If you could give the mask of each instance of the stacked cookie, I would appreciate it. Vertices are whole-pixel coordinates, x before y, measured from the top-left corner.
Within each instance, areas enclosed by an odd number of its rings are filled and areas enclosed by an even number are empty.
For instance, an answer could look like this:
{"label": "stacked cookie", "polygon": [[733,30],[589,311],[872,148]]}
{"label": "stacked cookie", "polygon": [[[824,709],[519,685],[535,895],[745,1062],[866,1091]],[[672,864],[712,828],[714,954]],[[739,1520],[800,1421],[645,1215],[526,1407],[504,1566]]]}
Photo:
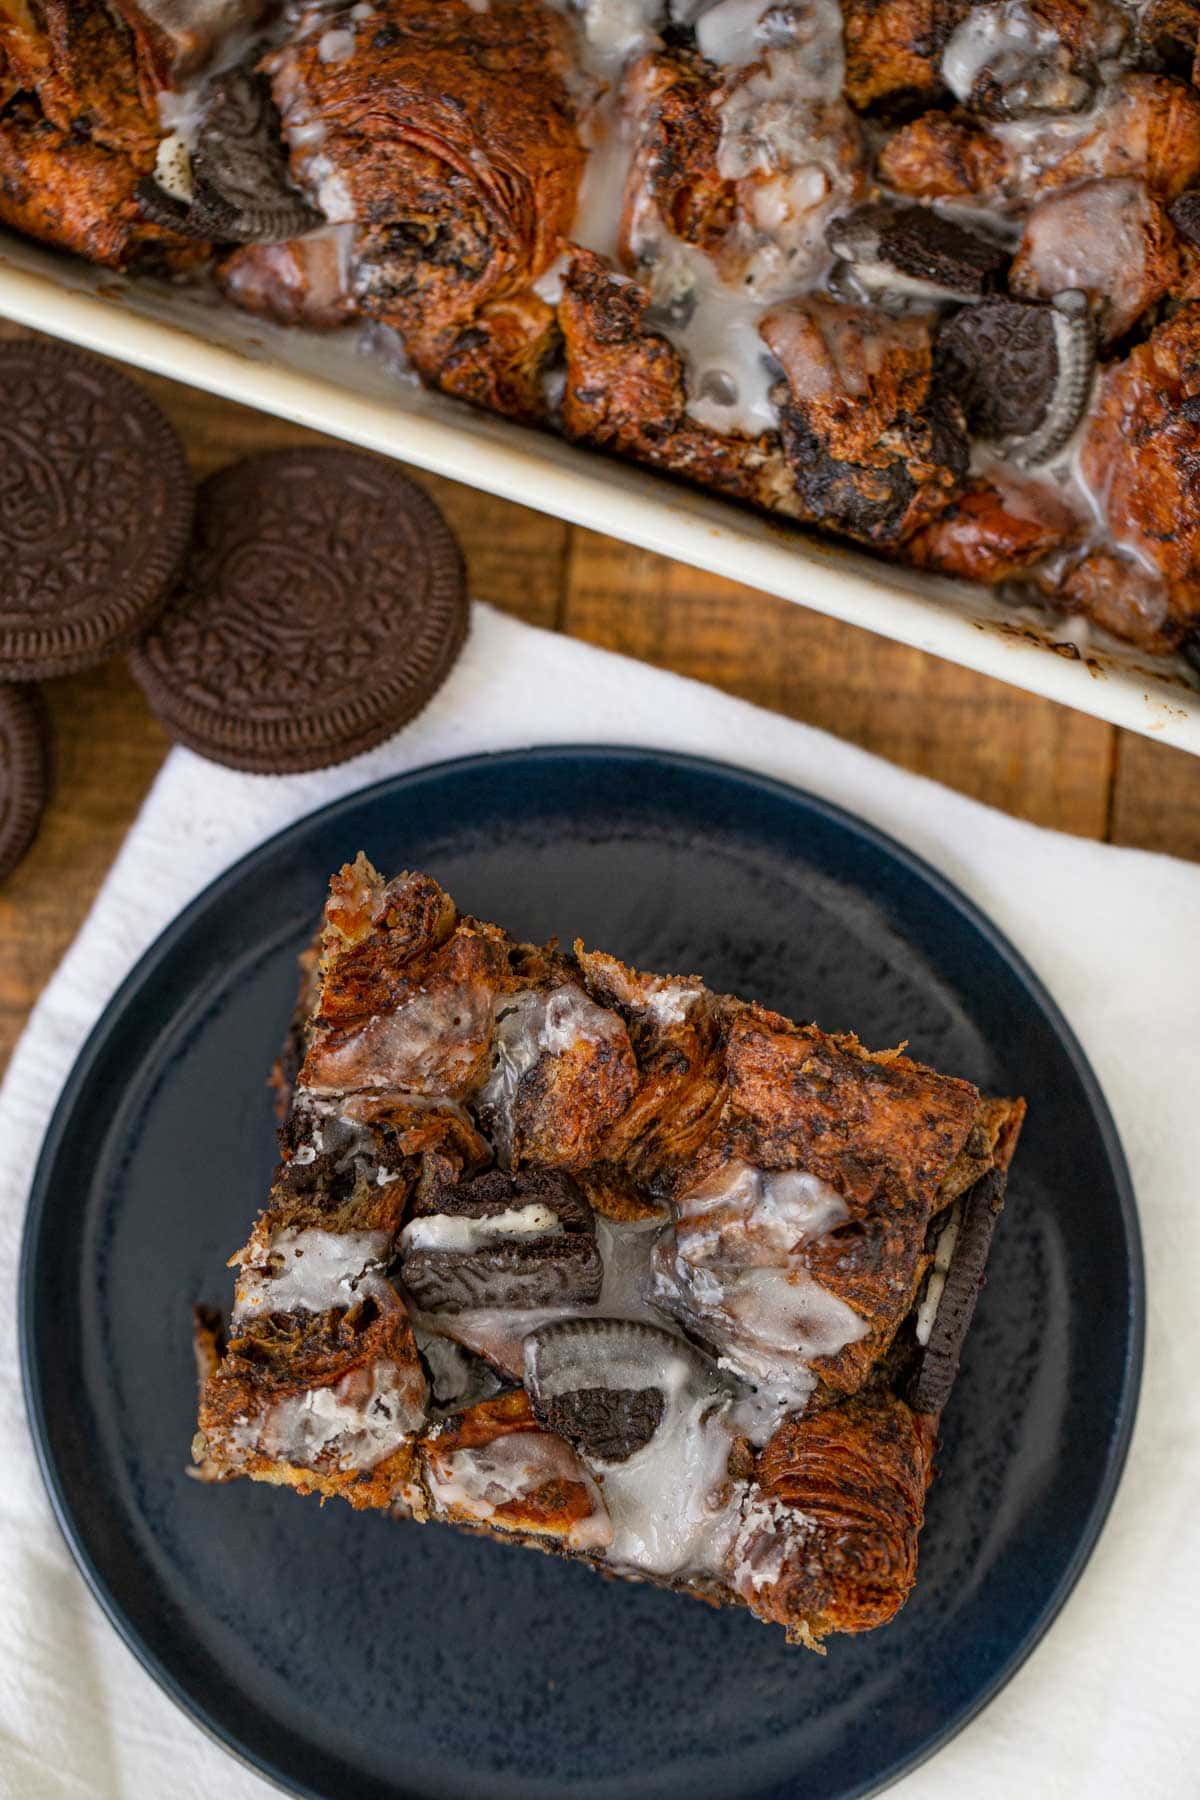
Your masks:
{"label": "stacked cookie", "polygon": [[162,412],[136,382],[79,350],[22,340],[0,345],[0,383],[8,401],[0,446],[0,880],[14,868],[35,835],[48,788],[47,720],[34,683],[88,668],[124,651],[155,712],[175,739],[218,763],[266,775],[314,769],[357,755],[391,735],[419,711],[446,677],[465,636],[467,608],[463,558],[441,514],[425,493],[388,464],[355,452],[327,449],[267,452],[222,469],[194,490],[181,443]]}

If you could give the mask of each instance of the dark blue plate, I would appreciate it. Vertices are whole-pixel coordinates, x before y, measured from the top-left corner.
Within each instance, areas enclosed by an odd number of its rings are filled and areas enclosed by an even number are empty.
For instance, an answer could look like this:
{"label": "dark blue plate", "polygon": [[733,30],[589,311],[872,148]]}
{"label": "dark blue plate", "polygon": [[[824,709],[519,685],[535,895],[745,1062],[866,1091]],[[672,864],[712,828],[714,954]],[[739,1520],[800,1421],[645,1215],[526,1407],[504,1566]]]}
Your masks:
{"label": "dark blue plate", "polygon": [[[76,1559],[112,1622],[155,1678],[198,1722],[267,1775],[304,1796],[540,1798],[830,1800],[874,1791],[928,1755],[980,1708],[1031,1650],[1075,1583],[1109,1508],[1132,1428],[1142,1347],[1143,1281],[1135,1208],[1116,1132],[1095,1080],[1064,1020],[1021,958],[959,893],[900,847],[829,805],[776,783],[702,761],[624,750],[548,750],[455,762],[388,781],[335,803],[285,831],[222,876],[173,923],[124,983],[79,1058],[48,1134],[30,1199],[21,1298],[26,1398],[48,1488]],[[231,1297],[226,1260],[264,1199],[275,1153],[266,1077],[292,1005],[295,955],[311,930],[330,872],[363,847],[382,868],[427,867],[469,909],[531,939],[582,937],[646,968],[687,972],[882,1047],[907,1038],[915,1055],[991,1090],[1029,1095],[1032,1109],[938,1460],[916,1592],[894,1625],[863,1639],[834,1639],[822,1661],[742,1613],[597,1578],[584,1568],[251,1485],[203,1487],[185,1477],[194,1413],[189,1306]]]}

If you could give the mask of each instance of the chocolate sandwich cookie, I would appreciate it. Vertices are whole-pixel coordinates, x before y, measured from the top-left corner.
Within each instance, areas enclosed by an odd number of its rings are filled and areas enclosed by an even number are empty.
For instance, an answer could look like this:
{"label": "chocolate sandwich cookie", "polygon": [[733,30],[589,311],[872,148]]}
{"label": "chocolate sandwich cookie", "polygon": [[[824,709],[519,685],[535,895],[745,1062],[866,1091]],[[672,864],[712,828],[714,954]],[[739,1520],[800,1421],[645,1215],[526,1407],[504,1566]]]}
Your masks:
{"label": "chocolate sandwich cookie", "polygon": [[0,344],[0,390],[5,394],[0,439],[0,679],[22,681],[64,674],[96,664],[134,640],[159,611],[180,570],[192,519],[193,491],[182,447],[165,416],[138,383],[85,353],[57,344],[20,340]]}
{"label": "chocolate sandwich cookie", "polygon": [[937,351],[940,378],[959,400],[971,431],[996,444],[1001,453],[1028,468],[1050,461],[1070,439],[1088,405],[1095,362],[1095,335],[1087,301],[1081,291],[1071,290],[1056,296],[1050,305],[994,299],[961,311],[939,328]]}
{"label": "chocolate sandwich cookie", "polygon": [[599,1297],[603,1274],[590,1206],[571,1177],[560,1171],[536,1168],[511,1176],[497,1171],[436,1191],[429,1208],[406,1225],[400,1239],[400,1278],[408,1295],[427,1312],[456,1312],[490,1307],[527,1309],[568,1304],[590,1304]]}
{"label": "chocolate sandwich cookie", "polygon": [[324,223],[323,215],[309,205],[290,179],[282,142],[282,129],[267,80],[248,64],[213,79],[206,92],[191,151],[175,138],[163,140],[156,175],[140,182],[137,196],[143,215],[155,223],[200,239],[241,243],[275,243],[301,236]]}
{"label": "chocolate sandwich cookie", "polygon": [[36,835],[46,802],[48,762],[44,709],[37,689],[18,686],[0,686],[0,882],[16,868]]}
{"label": "chocolate sandwich cookie", "polygon": [[867,294],[877,298],[898,295],[937,299],[972,299],[995,287],[1010,259],[1008,251],[992,239],[972,231],[926,207],[875,202],[858,207],[834,220],[826,230],[826,240],[833,253],[845,262],[854,279]]}
{"label": "chocolate sandwich cookie", "polygon": [[251,772],[284,773],[315,769],[353,757],[386,739],[421,710],[446,677],[464,640],[468,615],[464,567],[457,543],[432,499],[392,465],[352,451],[325,448],[260,453],[219,471],[201,485],[187,573],[155,626],[131,654],[131,666],[155,713],[177,740],[214,761]]}
{"label": "chocolate sandwich cookie", "polygon": [[944,1273],[935,1266],[930,1281],[943,1280],[940,1296],[933,1296],[936,1305],[926,1345],[909,1387],[908,1400],[914,1412],[939,1414],[947,1402],[957,1376],[962,1347],[973,1317],[995,1226],[1004,1203],[1007,1172],[994,1167],[962,1195],[952,1251]]}
{"label": "chocolate sandwich cookie", "polygon": [[647,1446],[659,1431],[668,1412],[704,1411],[727,1399],[731,1390],[712,1362],[687,1340],[643,1321],[591,1317],[551,1324],[530,1334],[525,1341],[525,1381],[533,1409],[540,1422],[588,1456],[610,1464],[621,1463]]}

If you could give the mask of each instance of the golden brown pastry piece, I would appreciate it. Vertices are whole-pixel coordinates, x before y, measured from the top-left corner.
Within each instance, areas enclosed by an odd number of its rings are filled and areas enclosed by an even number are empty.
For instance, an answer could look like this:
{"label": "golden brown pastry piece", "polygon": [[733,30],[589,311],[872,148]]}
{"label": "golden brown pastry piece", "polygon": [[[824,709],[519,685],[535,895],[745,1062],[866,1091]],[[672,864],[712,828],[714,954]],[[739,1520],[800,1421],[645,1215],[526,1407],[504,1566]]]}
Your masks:
{"label": "golden brown pastry piece", "polygon": [[1142,181],[1108,178],[1053,192],[1034,206],[1026,218],[1021,243],[1009,273],[1010,292],[1027,299],[1048,299],[1069,288],[1082,289],[1092,303],[1101,346],[1114,345],[1180,279],[1180,259],[1174,230],[1161,203],[1153,198]]}
{"label": "golden brown pastry piece", "polygon": [[[206,1481],[242,1475],[581,1558],[606,1571],[751,1609],[814,1648],[828,1632],[868,1630],[890,1618],[909,1593],[939,1411],[957,1366],[958,1351],[1022,1116],[1021,1102],[983,1099],[971,1084],[708,989],[700,979],[639,973],[602,952],[518,944],[495,926],[462,915],[431,877],[409,873],[385,883],[362,857],[332,880],[317,969],[303,969],[303,1015],[286,1056],[289,1105],[271,1199],[244,1246],[227,1340],[209,1315],[197,1321],[201,1403],[194,1459]],[[952,1225],[976,1259],[961,1280],[946,1245]]]}
{"label": "golden brown pastry piece", "polygon": [[[810,1643],[833,1631],[862,1632],[888,1622],[903,1603],[916,1579],[917,1545],[937,1434],[929,1421],[890,1394],[876,1393],[783,1422],[763,1451],[757,1468],[759,1531],[746,1533],[745,1570],[738,1589],[759,1618],[783,1625],[798,1642]],[[778,1578],[762,1583],[755,1576],[779,1563]],[[785,1513],[799,1515],[797,1526],[789,1531]]]}
{"label": "golden brown pastry piece", "polygon": [[0,113],[0,221],[28,235],[71,251],[109,268],[187,269],[204,260],[205,249],[143,219],[135,192],[143,171],[140,162],[108,150],[93,141],[60,131],[29,101],[17,97]]}
{"label": "golden brown pastry piece", "polygon": [[969,10],[969,0],[842,0],[846,60],[845,93],[851,104],[862,111],[885,101],[893,106],[914,101],[919,97],[932,98],[943,89],[941,59],[948,38]]}
{"label": "golden brown pastry piece", "polygon": [[[1124,359],[1101,372],[1095,405],[1086,423],[1080,453],[1080,468],[1115,541],[1162,578],[1161,613],[1142,589],[1124,609],[1105,608],[1106,624],[1120,623],[1123,635],[1151,650],[1182,639],[1200,622],[1200,513],[1195,504],[1196,469],[1200,461],[1200,302],[1184,306]],[[1076,575],[1069,597],[1082,606],[1100,589],[1103,571],[1093,566],[1088,576]],[[1093,597],[1088,610],[1099,617]]]}
{"label": "golden brown pastry piece", "polygon": [[140,181],[153,170],[160,135],[153,86],[140,62],[137,40],[118,14],[96,0],[18,0],[9,0],[0,11],[0,62],[13,93],[0,112],[0,222],[114,269],[137,264],[182,270],[203,260],[206,249],[144,220],[135,194]]}
{"label": "golden brown pastry piece", "polygon": [[1081,520],[1046,484],[1019,484],[1007,478],[1002,486],[981,477],[972,481],[942,514],[908,540],[904,553],[916,566],[989,585],[1000,584],[1037,565],[1053,551],[1077,538],[1084,528]]}
{"label": "golden brown pastry piece", "polygon": [[1062,130],[1062,120],[1049,119],[1032,140],[1016,144],[965,112],[930,112],[897,130],[879,153],[881,179],[899,192],[916,198],[974,201],[989,205],[1017,204],[1034,191],[1045,191],[1100,177],[1139,179],[1156,199],[1172,200],[1200,177],[1200,96],[1188,85],[1166,75],[1138,72],[1120,77],[1094,120],[1085,115],[1078,130]]}
{"label": "golden brown pastry piece", "polygon": [[963,482],[968,458],[965,425],[957,402],[935,380],[929,318],[919,315],[893,319],[875,309],[818,298],[777,307],[762,320],[761,334],[784,371],[776,394],[783,440],[804,516],[863,542],[879,545],[899,544],[948,505]]}
{"label": "golden brown pastry piece", "polygon": [[[463,0],[382,0],[368,21],[355,21],[349,4],[322,14],[322,31],[295,37],[268,59],[274,95],[291,142],[291,171],[332,223],[358,220],[351,259],[359,310],[397,329],[417,370],[428,379],[483,400],[491,381],[511,411],[537,413],[542,405],[527,371],[547,357],[553,314],[527,291],[554,259],[573,216],[582,160],[569,81],[571,29],[562,17],[536,0],[479,8]],[[323,58],[331,33],[345,53]]]}

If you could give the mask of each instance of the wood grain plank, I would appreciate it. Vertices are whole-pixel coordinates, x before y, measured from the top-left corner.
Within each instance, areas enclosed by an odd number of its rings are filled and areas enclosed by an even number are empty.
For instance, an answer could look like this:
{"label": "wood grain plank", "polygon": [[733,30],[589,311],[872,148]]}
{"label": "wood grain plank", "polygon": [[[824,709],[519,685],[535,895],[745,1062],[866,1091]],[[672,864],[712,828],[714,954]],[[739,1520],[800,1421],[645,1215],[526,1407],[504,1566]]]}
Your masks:
{"label": "wood grain plank", "polygon": [[1118,736],[1109,836],[1113,842],[1200,861],[1200,759],[1148,738],[1122,730]]}
{"label": "wood grain plank", "polygon": [[912,769],[1021,817],[1089,837],[1105,835],[1114,728],[999,682],[739,585],[589,533],[576,532],[568,572],[566,630],[597,644],[685,673],[772,709],[823,727]]}
{"label": "wood grain plank", "polygon": [[32,850],[0,889],[0,1072],[4,1067],[29,1010],[80,926],[167,750],[167,737],[149,713],[121,658],[97,669],[45,684],[44,692],[51,718],[53,771],[52,799]]}

